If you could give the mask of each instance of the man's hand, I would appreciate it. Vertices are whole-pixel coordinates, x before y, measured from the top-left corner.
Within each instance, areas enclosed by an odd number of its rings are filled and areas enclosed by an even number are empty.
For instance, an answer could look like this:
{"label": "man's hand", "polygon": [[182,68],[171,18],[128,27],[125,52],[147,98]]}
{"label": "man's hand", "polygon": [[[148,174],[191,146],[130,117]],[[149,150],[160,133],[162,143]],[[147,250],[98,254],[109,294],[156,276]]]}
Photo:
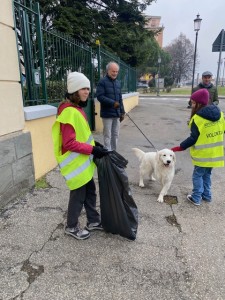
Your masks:
{"label": "man's hand", "polygon": [[124,119],[125,115],[123,113],[120,117],[120,121],[121,123]]}
{"label": "man's hand", "polygon": [[115,108],[119,108],[120,105],[118,101],[115,101],[113,107]]}

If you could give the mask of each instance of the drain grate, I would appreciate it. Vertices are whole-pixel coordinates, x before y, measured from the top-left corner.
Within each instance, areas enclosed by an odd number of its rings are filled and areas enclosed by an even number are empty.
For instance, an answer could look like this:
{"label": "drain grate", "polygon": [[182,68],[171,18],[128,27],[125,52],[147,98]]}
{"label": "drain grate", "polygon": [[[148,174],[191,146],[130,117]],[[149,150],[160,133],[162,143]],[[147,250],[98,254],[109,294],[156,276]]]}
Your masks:
{"label": "drain grate", "polygon": [[164,198],[164,202],[170,205],[177,204],[178,203],[177,196],[167,195],[165,195]]}

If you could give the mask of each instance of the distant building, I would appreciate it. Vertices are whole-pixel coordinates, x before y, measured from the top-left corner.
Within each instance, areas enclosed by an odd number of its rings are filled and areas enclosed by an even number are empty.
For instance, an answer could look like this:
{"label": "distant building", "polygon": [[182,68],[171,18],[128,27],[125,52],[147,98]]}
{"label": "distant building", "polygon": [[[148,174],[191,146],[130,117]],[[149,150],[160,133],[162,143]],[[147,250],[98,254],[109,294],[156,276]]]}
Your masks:
{"label": "distant building", "polygon": [[161,49],[163,46],[163,32],[164,28],[161,24],[160,26],[161,17],[159,16],[153,16],[145,15],[145,17],[147,21],[147,23],[145,27],[149,30],[154,32],[158,32],[160,29],[161,31],[155,35],[155,38],[158,43]]}

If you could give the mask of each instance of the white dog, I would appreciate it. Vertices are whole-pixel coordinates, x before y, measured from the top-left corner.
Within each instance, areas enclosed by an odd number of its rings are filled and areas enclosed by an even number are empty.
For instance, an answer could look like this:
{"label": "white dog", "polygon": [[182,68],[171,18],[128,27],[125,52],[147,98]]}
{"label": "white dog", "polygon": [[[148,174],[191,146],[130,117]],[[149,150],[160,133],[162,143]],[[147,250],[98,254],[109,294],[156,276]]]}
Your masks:
{"label": "white dog", "polygon": [[166,195],[171,185],[175,172],[175,165],[176,159],[175,154],[172,150],[166,149],[161,150],[156,152],[148,152],[146,153],[141,150],[137,148],[132,148],[135,154],[138,158],[140,162],[140,166],[139,169],[140,173],[140,177],[139,186],[144,187],[143,179],[145,175],[149,176],[151,180],[157,180],[162,184],[162,189],[158,197],[157,202],[164,202],[163,196]]}

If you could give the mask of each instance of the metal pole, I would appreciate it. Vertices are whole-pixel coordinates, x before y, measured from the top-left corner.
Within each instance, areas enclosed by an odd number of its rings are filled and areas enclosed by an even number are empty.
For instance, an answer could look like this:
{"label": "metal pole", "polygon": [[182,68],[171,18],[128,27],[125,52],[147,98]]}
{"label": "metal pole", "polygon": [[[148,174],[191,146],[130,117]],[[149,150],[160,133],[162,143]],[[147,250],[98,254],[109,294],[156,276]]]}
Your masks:
{"label": "metal pole", "polygon": [[224,87],[224,78],[225,64],[225,57],[224,59],[224,64],[223,68],[222,81],[222,85],[220,86]]}
{"label": "metal pole", "polygon": [[193,68],[192,83],[191,93],[193,93],[194,81],[195,71],[196,57],[197,43],[198,35],[198,31],[196,31],[195,47],[194,54],[194,59]]}
{"label": "metal pole", "polygon": [[98,46],[97,51],[98,68],[98,80],[100,80],[101,76],[101,57],[100,44],[100,40],[96,40],[96,45]]}
{"label": "metal pole", "polygon": [[158,83],[157,92],[157,96],[160,96],[159,91],[160,93],[159,85],[160,71],[160,62],[158,62]]}
{"label": "metal pole", "polygon": [[43,98],[45,101],[46,104],[47,102],[48,97],[47,94],[46,77],[44,53],[43,40],[42,32],[41,28],[41,24],[40,11],[39,3],[34,3],[34,8],[37,13],[37,14],[35,17],[36,27],[37,31],[37,35],[39,51],[39,59],[41,76],[42,90],[43,94]]}
{"label": "metal pole", "polygon": [[220,69],[221,56],[223,47],[224,33],[224,28],[221,32],[221,40],[220,47],[219,60],[217,74],[216,83],[216,87],[217,89],[218,84]]}

